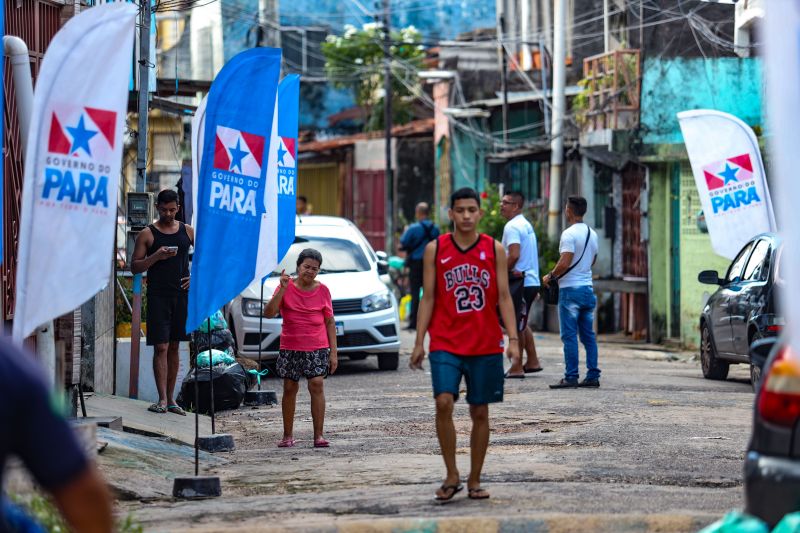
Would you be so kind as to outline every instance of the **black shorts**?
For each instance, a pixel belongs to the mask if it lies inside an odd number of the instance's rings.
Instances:
[[[186,326],[188,306],[188,292],[168,294],[147,294],[147,339],[146,344],[150,346],[172,342],[188,341],[190,336],[186,334]]]
[[[515,311],[515,318],[517,325],[517,331],[522,332],[526,328],[531,306],[541,288],[537,286],[524,287],[524,281],[519,280],[515,285],[510,280],[510,289],[513,288],[511,293]]]

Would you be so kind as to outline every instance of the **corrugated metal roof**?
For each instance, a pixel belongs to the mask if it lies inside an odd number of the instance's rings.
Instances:
[[[319,152],[332,150],[352,145],[359,141],[382,138],[384,137],[383,131],[378,131],[374,132],[362,133],[352,135],[333,138],[324,140],[300,143],[298,150],[300,153],[309,152]],[[406,124],[399,125],[392,127],[392,137],[406,137],[420,135],[433,132],[434,126],[434,118],[413,121]]]

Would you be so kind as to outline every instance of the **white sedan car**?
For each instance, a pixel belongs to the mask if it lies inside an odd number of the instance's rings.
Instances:
[[[355,225],[346,219],[333,217],[313,216],[297,218],[296,240],[281,263],[263,285],[263,300],[258,281],[252,284],[226,306],[225,313],[234,336],[239,356],[258,359],[260,342],[262,362],[271,362],[277,358],[280,342],[281,318],[269,319],[260,315],[279,283],[279,273],[284,270],[295,275],[297,255],[305,248],[316,248],[323,256],[322,267],[317,279],[328,287],[331,292],[337,331],[337,343],[341,361],[346,356],[353,360],[361,360],[372,354],[377,355],[380,370],[397,370],[400,344],[398,305],[395,297],[382,280],[388,268]]]

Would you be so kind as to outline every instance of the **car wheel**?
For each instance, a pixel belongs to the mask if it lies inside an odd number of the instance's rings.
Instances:
[[[394,352],[396,353],[378,354],[378,366],[380,370],[397,370],[399,365],[399,352]]]
[[[706,379],[719,380],[723,380],[727,378],[729,367],[729,362],[719,360],[716,356],[716,352],[710,330],[707,324],[703,324],[701,336],[701,365],[703,374]]]

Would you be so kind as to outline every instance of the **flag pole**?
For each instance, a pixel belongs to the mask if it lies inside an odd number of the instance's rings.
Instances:
[[[199,476],[199,384],[198,377],[199,355],[199,350],[195,346],[194,377],[194,385],[195,399],[194,403],[195,419],[195,476]]]
[[[262,368],[262,355],[263,333],[263,322],[264,314],[263,303],[264,285],[264,281],[262,278],[261,283],[261,290],[260,295],[261,311],[259,315],[258,358],[258,371],[261,372]],[[258,385],[258,390],[261,391],[261,380],[259,374]]]
[[[212,335],[211,324],[211,320],[210,316],[207,320],[208,340],[209,369],[210,406],[211,426],[211,434],[215,435],[215,415],[214,396],[213,373],[213,364],[211,335]]]

